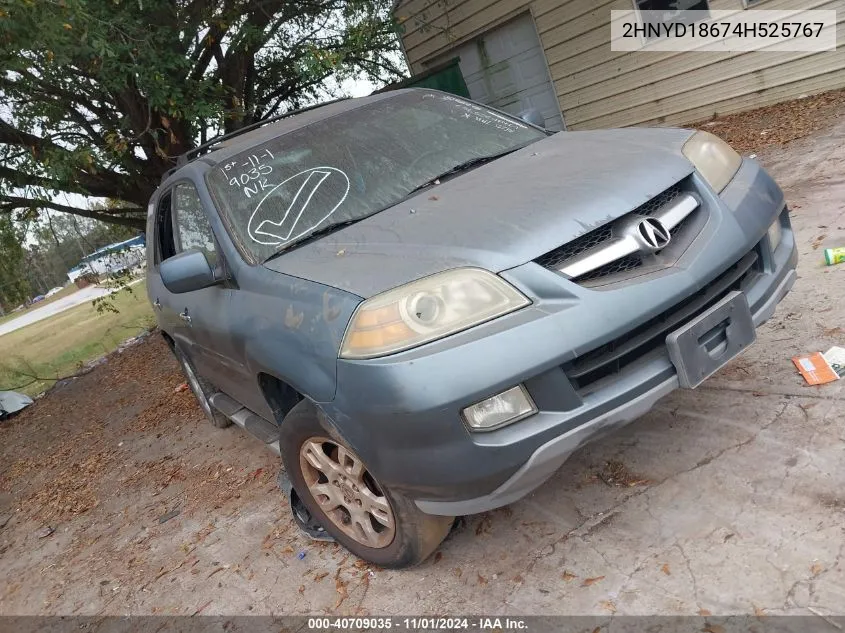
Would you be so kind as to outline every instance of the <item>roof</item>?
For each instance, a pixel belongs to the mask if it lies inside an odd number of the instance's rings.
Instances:
[[[133,246],[145,246],[145,235],[140,235],[136,237],[117,243],[113,243],[96,250],[85,257],[80,261],[83,263],[95,260],[104,255],[124,250]]]
[[[390,97],[394,93],[387,93],[333,102],[326,105],[306,110],[298,114],[294,114],[245,133],[221,140],[212,151],[202,156],[202,160],[213,165],[220,163],[252,147],[309,125]]]

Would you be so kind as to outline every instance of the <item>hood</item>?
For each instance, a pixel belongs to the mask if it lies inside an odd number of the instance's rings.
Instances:
[[[595,228],[628,213],[692,172],[694,167],[681,153],[681,146],[693,131],[677,129],[637,129],[558,133],[504,157],[436,185],[391,208],[265,263],[269,269],[343,289],[365,298],[422,277],[455,267],[474,266],[498,272],[526,263]]]

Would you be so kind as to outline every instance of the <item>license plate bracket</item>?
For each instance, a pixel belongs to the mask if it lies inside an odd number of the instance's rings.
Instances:
[[[746,296],[740,291],[733,291],[720,301],[688,323],[667,335],[666,343],[670,358],[677,370],[680,386],[687,388],[695,388],[712,375],[756,340],[756,332]]]

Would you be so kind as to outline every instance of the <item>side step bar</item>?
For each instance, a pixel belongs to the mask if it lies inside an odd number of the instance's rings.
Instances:
[[[209,398],[210,404],[234,423],[260,440],[271,450],[276,454],[280,454],[277,425],[256,414],[225,394],[218,392]]]

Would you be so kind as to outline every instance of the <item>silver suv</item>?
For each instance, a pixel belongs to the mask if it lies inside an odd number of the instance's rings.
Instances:
[[[176,354],[203,409],[216,427],[237,423],[281,455],[301,524],[325,532],[359,556],[387,568],[412,565],[426,558],[447,534],[456,516],[486,511],[515,501],[543,483],[583,443],[635,419],[674,388],[694,388],[755,340],[755,328],[770,317],[795,280],[796,251],[783,194],[763,168],[711,134],[680,129],[627,129],[553,134],[508,114],[435,90],[406,90],[334,103],[287,116],[214,141],[184,156],[159,187],[149,205],[149,293],[163,334]]]

